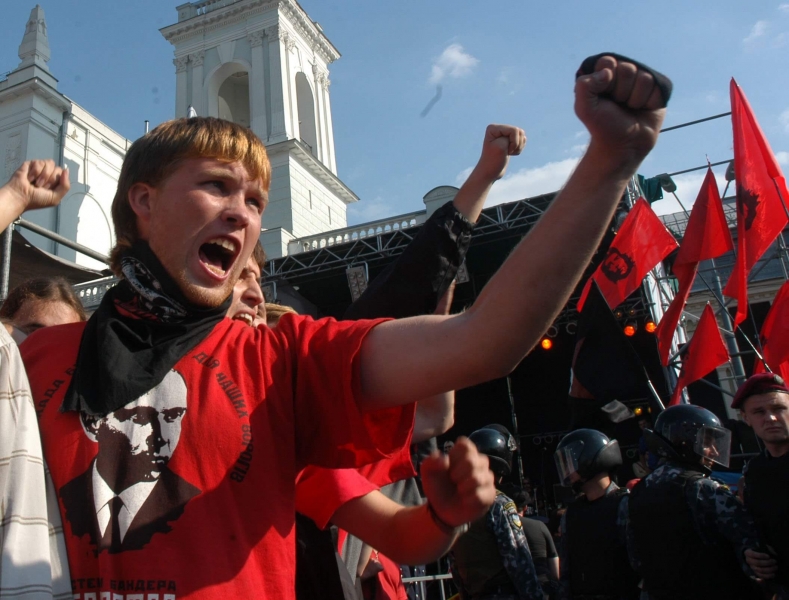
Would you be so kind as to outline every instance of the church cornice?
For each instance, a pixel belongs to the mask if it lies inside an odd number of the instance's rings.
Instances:
[[[295,159],[315,177],[325,185],[341,200],[347,205],[360,201],[357,195],[349,188],[330,170],[312,154],[307,146],[298,140],[291,139],[285,141],[267,145],[266,150],[269,157],[286,153]]]
[[[218,10],[195,16],[159,30],[165,39],[174,45],[181,43],[193,38],[245,20],[250,16],[257,15],[273,9],[279,10],[310,45],[313,51],[320,55],[328,64],[338,59],[340,54],[302,9],[294,0],[251,0],[247,2],[238,2]]]
[[[35,77],[5,88],[0,90],[0,103],[28,94],[37,94],[43,98],[52,105],[62,110],[69,110],[71,106],[71,102],[65,96],[37,77]]]

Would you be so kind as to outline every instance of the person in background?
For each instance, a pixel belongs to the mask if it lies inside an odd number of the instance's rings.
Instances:
[[[746,464],[741,492],[746,507],[753,516],[768,552],[759,552],[750,549],[745,552],[748,563],[757,575],[764,580],[772,580],[766,585],[781,598],[789,598],[789,388],[783,378],[774,373],[760,373],[752,376],[740,387],[732,402],[731,407],[739,410],[744,420],[764,444],[764,450]]]
[[[547,598],[554,598],[559,586],[560,570],[560,561],[553,538],[546,524],[542,521],[528,516],[531,509],[528,505],[529,497],[524,489],[513,486],[502,486],[502,490],[515,502],[516,508],[521,518],[521,524],[529,546],[539,581]]]
[[[32,332],[40,328],[77,322],[86,321],[88,316],[68,281],[60,277],[38,278],[27,280],[11,290],[0,308],[0,319],[10,324],[17,330],[16,334],[19,342]]]
[[[11,337],[7,328],[0,328],[0,404],[0,505],[2,509],[2,524],[0,528],[0,597],[12,599],[46,599],[72,597],[72,589],[61,518],[54,487],[44,462],[37,419],[29,384],[16,343]],[[53,161],[33,161],[23,163],[6,186],[0,187],[0,230],[5,230],[23,211],[56,206],[69,187],[68,170],[57,167]],[[22,190],[31,188],[31,193],[25,194]]]
[[[626,546],[625,520],[620,514],[623,499],[628,491],[619,488],[613,480],[616,471],[623,462],[618,442],[593,429],[578,429],[564,436],[558,445],[554,457],[561,482],[581,495],[569,505],[561,523],[561,591],[559,597],[565,599],[593,597],[602,600],[636,600],[639,596],[638,577],[629,564]]]
[[[475,431],[468,437],[481,453],[488,456],[490,469],[496,478],[497,492],[495,501],[485,516],[471,524],[469,530],[456,541],[450,554],[450,562],[452,574],[464,600],[479,600],[487,598],[530,600],[540,600],[545,597],[530,550],[521,518],[517,511],[515,503],[501,490],[502,478],[511,474],[513,453],[518,448],[514,438],[502,425],[494,424]]]
[[[731,434],[713,413],[699,406],[684,404],[669,407],[658,416],[653,429],[644,430],[650,450],[661,458],[659,466],[637,484],[621,504],[626,515],[627,545],[630,563],[643,579],[641,586],[648,599],[738,600],[755,599],[761,597],[749,577],[754,574],[746,563],[745,550],[759,550],[758,534],[753,518],[729,489],[710,478],[713,465],[728,466]]]

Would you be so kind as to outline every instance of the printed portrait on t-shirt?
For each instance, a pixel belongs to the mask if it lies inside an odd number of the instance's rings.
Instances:
[[[81,415],[83,429],[88,438],[97,444],[97,454],[87,471],[65,484],[59,491],[72,532],[78,536],[89,535],[98,552],[106,550],[111,553],[142,549],[156,533],[165,534],[171,530],[171,524],[181,516],[188,501],[201,491],[169,469],[168,464],[179,442],[182,422],[187,410],[187,388],[183,378],[177,371],[170,371],[159,385],[136,400],[105,416]]]

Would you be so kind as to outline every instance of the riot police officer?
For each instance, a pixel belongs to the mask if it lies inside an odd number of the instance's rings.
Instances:
[[[623,462],[618,442],[593,429],[579,429],[564,436],[557,447],[554,457],[562,484],[583,494],[569,505],[561,523],[560,567],[561,571],[561,598],[583,599],[590,598],[602,600],[637,599],[640,593],[638,586],[639,577],[632,569],[628,561],[625,532],[626,514],[620,517],[620,503],[627,493],[627,489],[620,489],[612,479],[616,470]]]
[[[740,388],[732,401],[731,407],[740,410],[744,421],[751,427],[764,445],[764,451],[748,462],[744,470],[744,499],[746,507],[754,517],[760,534],[777,561],[767,553],[745,552],[748,563],[760,577],[771,580],[770,587],[783,598],[789,597],[789,388],[783,378],[774,373],[762,373],[751,376]]]
[[[760,597],[747,575],[753,574],[744,559],[745,550],[758,547],[756,528],[753,519],[728,488],[709,478],[713,464],[728,466],[731,434],[711,411],[692,405],[678,405],[668,408],[659,415],[652,430],[645,430],[649,449],[662,458],[659,466],[633,488],[629,497],[628,548],[631,562],[643,578],[642,586],[650,599],[737,600]]]
[[[465,600],[519,600],[544,599],[518,512],[513,501],[499,490],[496,499],[485,517],[471,524],[468,531],[457,540],[450,554],[450,560],[453,576]],[[496,477],[498,488],[503,478],[511,473],[513,452],[517,450],[517,443],[508,430],[500,425],[491,425],[471,433],[469,438],[477,447],[479,451],[489,457],[490,467]]]

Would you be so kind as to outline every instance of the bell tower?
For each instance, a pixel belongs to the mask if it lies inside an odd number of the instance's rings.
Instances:
[[[347,205],[359,199],[337,176],[329,90],[329,65],[341,56],[324,34],[319,24],[312,21],[295,0],[202,0],[177,6],[178,22],[162,29],[161,33],[174,46],[176,79],[176,118],[192,115],[221,117],[251,128],[266,145],[273,169],[269,203],[264,215],[261,239],[269,257],[285,255],[289,240],[345,227]]]

